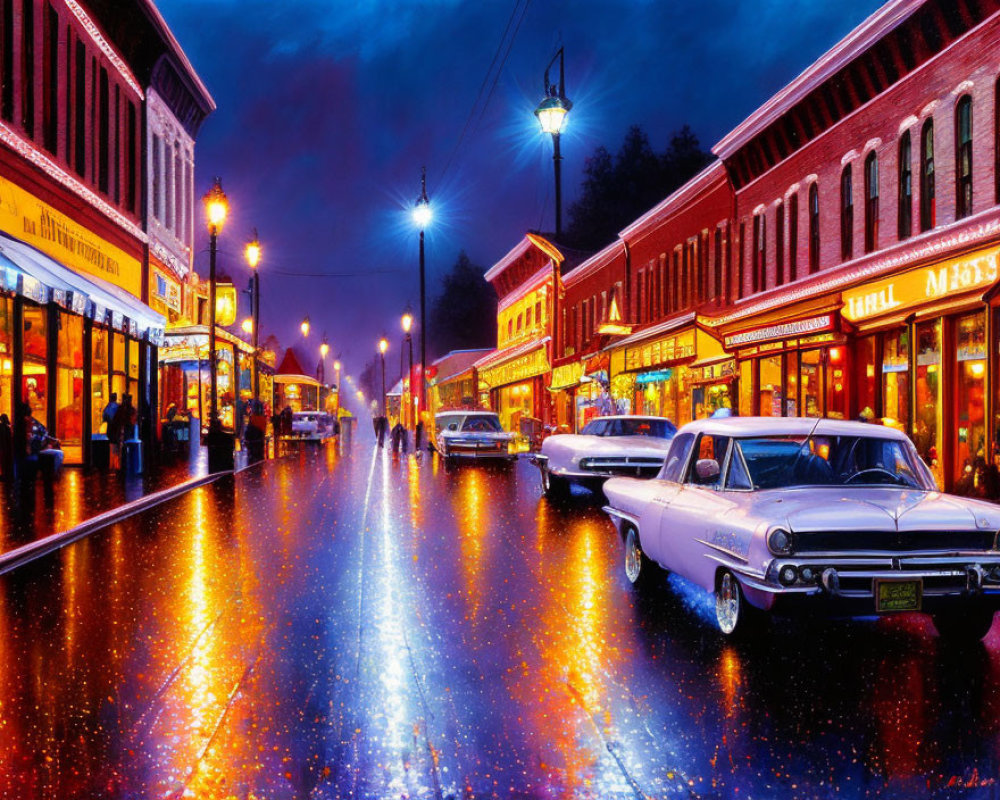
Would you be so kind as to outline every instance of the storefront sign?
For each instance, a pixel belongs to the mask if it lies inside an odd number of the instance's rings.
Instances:
[[[226,327],[234,324],[236,320],[237,310],[237,296],[235,287],[231,284],[224,284],[216,286],[216,322],[218,326]]]
[[[953,295],[979,289],[984,289],[996,282],[1000,274],[998,267],[1000,248],[993,248],[949,261],[905,272],[888,279],[868,284],[843,293],[844,308],[841,314],[851,322],[863,320]]]
[[[658,340],[633,347],[626,348],[625,355],[625,369],[631,371],[688,358],[692,358],[695,354],[694,339],[694,331],[689,331],[683,334]]]
[[[489,387],[493,388],[525,380],[549,372],[550,368],[544,347],[540,347],[528,353],[495,366],[479,370],[480,381]]]
[[[38,248],[69,268],[104,279],[122,288],[138,298],[141,294],[142,268],[140,261],[102,239],[7,179],[0,177],[0,229]]]
[[[151,285],[151,294],[154,299],[159,301],[166,308],[179,314],[181,310],[181,287],[177,281],[164,272],[153,267],[153,278]]]
[[[636,374],[635,381],[635,385],[644,385],[652,383],[656,383],[670,380],[674,372],[668,369]]]
[[[571,363],[559,366],[553,368],[550,389],[557,390],[572,387],[578,385],[584,373],[584,365],[580,362]]]
[[[834,326],[834,318],[832,314],[825,314],[820,316],[772,325],[741,332],[725,337],[724,343],[726,349],[731,349],[763,342],[794,338],[819,332],[831,330]]]

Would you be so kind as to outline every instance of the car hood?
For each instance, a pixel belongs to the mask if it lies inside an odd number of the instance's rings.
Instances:
[[[934,491],[930,492],[901,488],[846,488],[809,487],[801,489],[764,492],[756,504],[755,510],[765,519],[784,520],[792,532],[840,530],[887,530],[910,531],[1000,529],[1000,510],[986,504]]]
[[[625,436],[609,437],[575,434],[560,434],[543,440],[542,455],[556,455],[569,454],[593,456],[607,456],[625,453],[629,455],[644,455],[665,457],[672,440],[646,436]]]

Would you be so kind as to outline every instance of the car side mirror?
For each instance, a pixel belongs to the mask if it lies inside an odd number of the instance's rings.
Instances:
[[[713,459],[699,459],[696,463],[695,470],[699,483],[706,484],[715,482],[718,478],[720,474],[720,466],[717,460]]]

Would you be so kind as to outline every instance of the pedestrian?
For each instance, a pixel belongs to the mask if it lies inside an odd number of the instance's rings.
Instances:
[[[122,470],[122,453],[124,441],[133,439],[135,419],[135,411],[132,406],[130,394],[124,394],[122,400],[108,426],[108,438],[110,442],[111,454],[111,469]]]
[[[13,476],[14,455],[13,444],[13,430],[9,419],[6,414],[0,414],[0,477],[6,480],[12,480]]]
[[[406,431],[401,422],[397,421],[396,425],[392,428],[391,435],[392,449],[394,453],[407,452],[406,435]]]
[[[379,415],[374,420],[374,424],[378,447],[383,447],[388,428],[388,419],[383,415]]]
[[[102,421],[105,426],[105,433],[107,433],[110,428],[112,419],[117,412],[119,407],[117,392],[111,392],[109,401],[104,408],[102,412]]]

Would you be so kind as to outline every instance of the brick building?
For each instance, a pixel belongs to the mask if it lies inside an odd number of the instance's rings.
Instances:
[[[876,12],[713,147],[717,161],[620,233],[618,240],[565,276],[562,311],[549,387],[554,393],[559,423],[578,425],[576,400],[592,366],[607,396],[592,401],[609,410],[665,414],[680,424],[728,405],[748,414],[876,418],[907,431],[943,487],[981,492],[976,470],[995,456],[1000,434],[1000,65],[1000,3],[995,0],[893,0]],[[620,319],[611,320],[612,297]],[[605,362],[606,385],[597,367]]]

